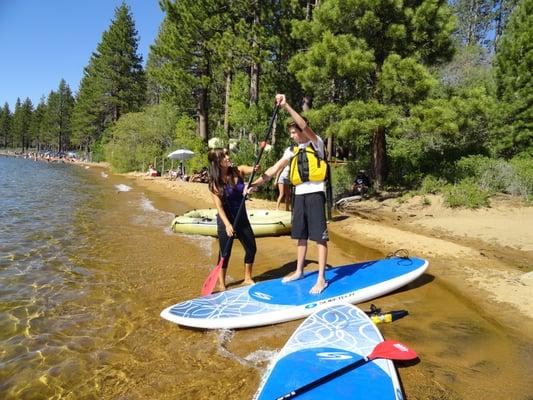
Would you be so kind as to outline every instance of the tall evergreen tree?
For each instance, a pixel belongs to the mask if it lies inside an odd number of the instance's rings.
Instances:
[[[12,138],[12,147],[17,147],[21,146],[23,133],[22,112],[22,103],[19,97],[17,97],[13,113],[12,120],[11,132]]]
[[[13,139],[11,130],[12,120],[13,117],[9,108],[9,105],[6,101],[3,107],[0,112],[0,137],[1,142],[0,142],[3,147],[13,146]]]
[[[47,146],[47,142],[44,133],[44,121],[46,113],[46,100],[44,96],[42,96],[39,103],[35,109],[30,127],[30,131],[34,141],[35,146],[38,152]]]
[[[14,139],[14,146],[21,147],[23,152],[24,151],[29,148],[31,140],[30,134],[30,130],[33,108],[32,101],[27,97],[24,102],[21,102],[20,98],[17,99],[13,116],[13,122],[12,131]]]
[[[102,40],[97,47],[95,67],[95,74],[99,77],[104,90],[104,110],[108,119],[114,123],[124,113],[139,111],[144,104],[146,86],[142,62],[142,56],[138,54],[138,35],[132,15],[127,5],[124,3],[115,10],[115,18],[112,22],[109,29],[103,33]]]
[[[408,115],[410,106],[416,104],[425,98],[435,82],[425,67],[449,59],[453,53],[451,34],[454,30],[455,22],[447,5],[433,0],[416,0],[409,3],[392,3],[382,0],[324,0],[315,11],[311,22],[301,21],[294,24],[293,35],[306,43],[308,48],[291,59],[290,67],[304,88],[313,94],[316,110],[310,114],[316,125],[331,138],[336,135],[345,140],[355,141],[358,136],[367,137],[371,143],[372,169],[376,186],[380,186],[388,176],[386,134],[403,117]],[[330,140],[327,148],[332,155],[333,147]]]
[[[203,141],[207,141],[209,128],[209,90],[213,78],[212,71],[215,48],[210,44],[214,37],[224,30],[227,22],[227,14],[228,4],[220,0],[211,0],[200,2],[193,0],[174,1],[164,0],[161,3],[166,15],[155,44],[152,48],[155,57],[159,59],[159,68],[152,70],[152,74],[165,86],[167,95],[172,102],[177,105],[181,112],[189,112],[195,110],[197,121],[198,132]]]
[[[72,112],[74,105],[74,99],[67,83],[62,79],[56,92],[52,91],[49,96],[48,99],[45,117],[49,134],[54,138],[53,142],[58,151],[65,151],[70,141],[71,131],[71,124]]]
[[[523,152],[533,156],[533,76],[531,72],[533,67],[533,0],[521,0],[510,18],[509,23],[502,37],[496,56],[495,67],[497,90],[497,97],[500,103],[500,127],[494,139],[495,148],[498,154],[508,157]]]
[[[91,145],[101,138],[106,126],[103,102],[101,100],[104,95],[99,77],[94,72],[94,66],[95,58],[93,54],[88,66],[84,68],[84,72],[76,98],[72,119],[73,129],[73,133],[71,139],[73,143],[81,148],[86,152],[89,152]]]
[[[142,68],[142,58],[138,53],[138,37],[134,22],[129,9],[124,3],[115,10],[115,16],[108,30],[103,33],[102,39],[84,71],[84,76],[80,84],[74,118],[77,134],[74,138],[75,142],[86,147],[93,143],[100,138],[105,128],[118,119],[122,114],[140,110],[144,103],[146,86],[144,72]]]

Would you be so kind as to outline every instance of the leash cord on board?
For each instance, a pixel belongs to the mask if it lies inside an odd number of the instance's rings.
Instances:
[[[409,253],[407,249],[399,249],[387,254],[386,258],[399,257],[397,258],[408,259],[409,257]]]

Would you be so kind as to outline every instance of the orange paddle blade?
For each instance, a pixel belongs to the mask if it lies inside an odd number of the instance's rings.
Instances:
[[[202,287],[201,294],[202,296],[206,296],[212,294],[213,291],[217,281],[220,271],[224,262],[224,257],[222,257],[217,265],[211,272],[206,279]]]
[[[411,349],[399,342],[391,340],[385,340],[377,345],[372,352],[367,358],[371,360],[378,358],[381,358],[395,360],[412,360],[417,358],[417,354]]]

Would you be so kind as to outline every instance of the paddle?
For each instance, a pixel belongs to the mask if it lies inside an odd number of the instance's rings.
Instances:
[[[415,352],[399,342],[390,340],[386,340],[378,344],[373,350],[370,355],[358,360],[343,367],[294,390],[275,399],[280,400],[291,399],[319,386],[335,378],[361,366],[372,360],[378,358],[394,360],[411,360],[417,358],[417,354]]]
[[[233,235],[228,241],[225,246],[218,263],[208,276],[202,287],[201,294],[203,296],[210,295],[215,287],[218,276],[227,255],[231,248],[234,239]],[[256,159],[247,185],[250,186],[254,179],[255,172],[263,153],[270,135],[275,118],[279,109],[279,104],[276,104],[263,140],[260,145],[260,149]],[[243,215],[245,201],[247,196],[243,196],[243,198],[233,222],[233,227],[235,228]]]

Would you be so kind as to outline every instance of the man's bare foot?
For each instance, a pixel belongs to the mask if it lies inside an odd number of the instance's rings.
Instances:
[[[323,292],[327,287],[328,286],[328,282],[324,280],[318,280],[314,286],[310,289],[309,293],[312,294],[319,294]]]
[[[225,290],[227,289],[225,285],[223,286],[219,284],[217,288],[219,292],[227,291]]]
[[[297,280],[303,277],[303,273],[295,272],[287,276],[285,276],[282,280],[282,282],[285,283]]]
[[[251,285],[255,284],[255,281],[251,278],[245,278],[243,282],[244,285]]]

